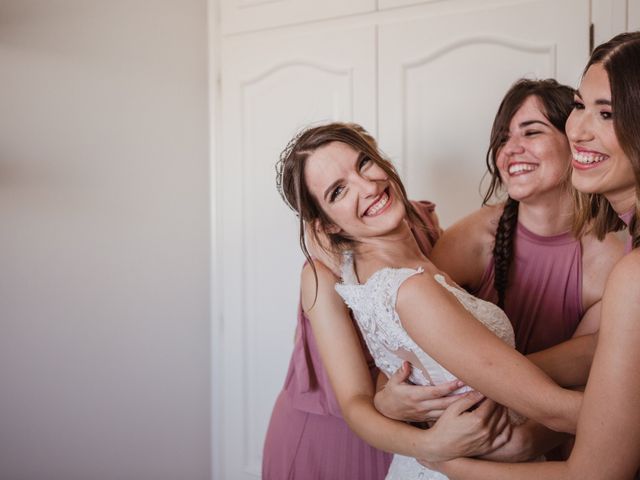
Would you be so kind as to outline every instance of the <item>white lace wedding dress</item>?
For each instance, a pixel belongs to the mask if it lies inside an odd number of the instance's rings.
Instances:
[[[348,253],[344,256],[342,268],[342,283],[336,284],[336,290],[351,309],[368,347],[379,369],[389,376],[400,368],[404,360],[410,361],[413,367],[410,379],[416,385],[435,385],[457,379],[456,377],[422,350],[411,338],[401,324],[395,308],[398,289],[403,282],[410,277],[424,272],[422,268],[415,269],[405,268],[384,268],[376,272],[363,284],[359,284],[356,278],[352,254]],[[458,299],[461,304],[477,319],[500,338],[511,346],[515,344],[512,326],[503,311],[495,305],[475,297],[463,290],[448,284],[443,276],[438,274],[434,276],[435,280]],[[395,454],[386,479],[390,480],[447,480],[443,474],[425,468],[413,458]],[[471,390],[467,386],[455,393]]]

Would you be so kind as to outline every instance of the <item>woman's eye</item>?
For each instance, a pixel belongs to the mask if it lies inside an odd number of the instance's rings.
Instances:
[[[367,157],[363,157],[360,161],[359,165],[359,169],[361,170],[371,162],[371,159]]]
[[[601,110],[600,115],[603,119],[608,120],[612,118],[612,112],[608,111],[602,111]]]
[[[540,131],[536,130],[527,130],[529,131],[525,131],[524,134],[526,136],[534,136],[541,133]]]
[[[335,201],[337,197],[341,194],[344,189],[344,187],[342,186],[338,186],[331,192],[330,197],[330,202],[331,202]]]
[[[572,104],[572,108],[575,110],[583,110],[584,108],[584,104],[581,102],[577,100],[574,100]]]

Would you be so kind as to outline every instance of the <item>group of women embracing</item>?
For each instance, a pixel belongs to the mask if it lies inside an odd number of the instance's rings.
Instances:
[[[640,32],[620,34],[594,50],[577,91],[550,80],[519,80],[506,94],[494,120],[486,163],[492,179],[482,207],[442,233],[432,203],[410,201],[395,169],[379,150],[375,140],[359,125],[336,123],[309,128],[295,137],[285,149],[277,166],[277,184],[284,201],[299,217],[301,247],[308,260],[303,269],[296,341],[286,383],[275,405],[265,444],[262,478],[269,480],[484,479],[634,479],[640,468],[640,254],[640,125]],[[504,203],[490,202],[501,190],[507,193]]]

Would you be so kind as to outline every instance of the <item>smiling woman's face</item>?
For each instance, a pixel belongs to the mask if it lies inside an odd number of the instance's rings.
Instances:
[[[533,94],[526,99],[510,121],[508,136],[498,151],[496,162],[503,183],[511,198],[523,202],[563,188],[570,159],[570,150],[566,136],[555,128],[546,116],[541,101]]]
[[[575,106],[567,122],[566,129],[570,142],[573,157],[572,183],[577,190],[586,193],[603,194],[614,206],[619,199],[628,197],[635,187],[634,177],[630,160],[621,148],[614,129],[610,85],[607,73],[601,64],[594,64],[586,71],[575,97]]]
[[[367,156],[344,143],[335,141],[327,144],[314,151],[307,160],[304,175],[308,189],[334,224],[329,229],[329,233],[342,233],[351,238],[356,240],[383,235],[391,232],[398,228],[405,216],[405,207],[397,194],[392,181],[383,169]]]

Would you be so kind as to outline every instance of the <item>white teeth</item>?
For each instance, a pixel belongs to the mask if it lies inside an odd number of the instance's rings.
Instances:
[[[527,172],[535,170],[537,167],[536,165],[520,163],[509,165],[508,172],[511,175],[524,171],[528,171]]]
[[[387,203],[389,199],[389,198],[388,194],[384,193],[384,194],[380,200],[370,207],[367,210],[365,214],[368,215],[374,215],[384,207]]]
[[[588,164],[597,163],[603,161],[608,157],[606,155],[598,154],[574,153],[573,158],[579,163],[584,164]]]

